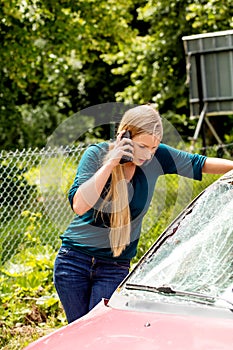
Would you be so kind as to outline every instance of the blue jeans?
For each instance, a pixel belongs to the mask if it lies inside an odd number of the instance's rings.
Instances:
[[[59,297],[65,311],[68,323],[70,323],[87,313],[104,298],[109,299],[114,291],[120,283],[127,275],[129,271],[130,261],[123,263],[119,263],[115,261],[105,261],[71,249],[72,248],[61,247],[55,260],[54,273],[54,283]]]

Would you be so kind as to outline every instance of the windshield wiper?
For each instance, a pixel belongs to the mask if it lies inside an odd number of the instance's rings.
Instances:
[[[232,302],[226,299],[216,296],[206,295],[201,293],[177,290],[168,285],[164,285],[156,287],[147,285],[143,285],[130,283],[126,283],[125,287],[126,289],[144,291],[152,292],[157,293],[161,293],[170,295],[172,294],[178,296],[185,296],[194,297],[202,299],[206,299],[213,302],[217,300],[221,300],[224,301],[233,306]]]

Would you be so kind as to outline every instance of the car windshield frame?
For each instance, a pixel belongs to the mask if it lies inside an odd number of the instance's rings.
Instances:
[[[122,297],[143,299],[153,301],[194,304],[196,303],[232,309],[233,297],[233,264],[233,228],[233,219],[231,219],[233,210],[233,172],[229,172],[207,188],[187,206],[175,220],[171,223],[118,288],[116,293]]]

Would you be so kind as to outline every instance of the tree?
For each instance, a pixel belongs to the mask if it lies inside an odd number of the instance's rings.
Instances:
[[[169,118],[183,134],[188,135],[191,124],[187,117],[189,115],[188,88],[185,84],[186,76],[186,65],[182,36],[229,29],[233,27],[233,10],[231,0],[204,0],[200,1],[194,0],[73,0],[14,0],[8,1],[0,0],[0,39],[3,44],[1,49],[0,86],[1,99],[0,104],[0,147],[5,149],[44,146],[48,137],[63,120],[82,109],[95,104],[118,101],[132,104],[137,103],[155,102],[161,113]]]
[[[185,135],[189,134],[189,127],[193,127],[187,119],[186,115],[189,115],[188,87],[185,83],[186,79],[186,63],[182,37],[188,35],[225,30],[233,27],[233,9],[231,0],[225,0],[221,1],[216,0],[204,1],[182,0],[165,0],[163,1],[153,0],[147,1],[138,1],[137,14],[138,12],[138,20],[147,24],[147,30],[141,30],[137,36],[131,41],[131,45],[113,55],[106,54],[106,59],[109,64],[115,64],[118,66],[113,69],[114,74],[123,75],[130,75],[131,83],[116,94],[117,101],[126,101],[130,103],[144,103],[153,101],[158,107],[161,112],[166,115],[178,128]]]
[[[108,66],[101,58],[103,52],[117,52],[122,42],[128,42],[133,31],[128,25],[131,19],[130,11],[131,1],[126,2],[122,0],[95,1],[89,0],[69,1],[65,0],[53,1],[41,0],[14,0],[7,2],[1,0],[1,40],[4,44],[1,53],[1,119],[1,133],[0,144],[2,148],[41,146],[45,144],[47,136],[51,133],[60,122],[72,114],[92,103],[92,99],[97,99],[101,104],[103,98],[108,99],[114,97],[114,85],[112,81],[103,82],[103,78],[112,75]],[[121,85],[118,77],[114,77],[117,86]],[[95,86],[95,96],[91,95]]]

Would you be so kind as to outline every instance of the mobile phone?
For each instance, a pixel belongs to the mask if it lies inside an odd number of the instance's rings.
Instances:
[[[128,162],[132,162],[133,158],[133,157],[126,156],[122,156],[121,161],[120,159],[120,164],[126,163]],[[131,134],[129,130],[125,130],[127,131],[122,135],[122,138],[131,139]],[[129,151],[131,153],[132,153],[131,150],[126,150]]]

